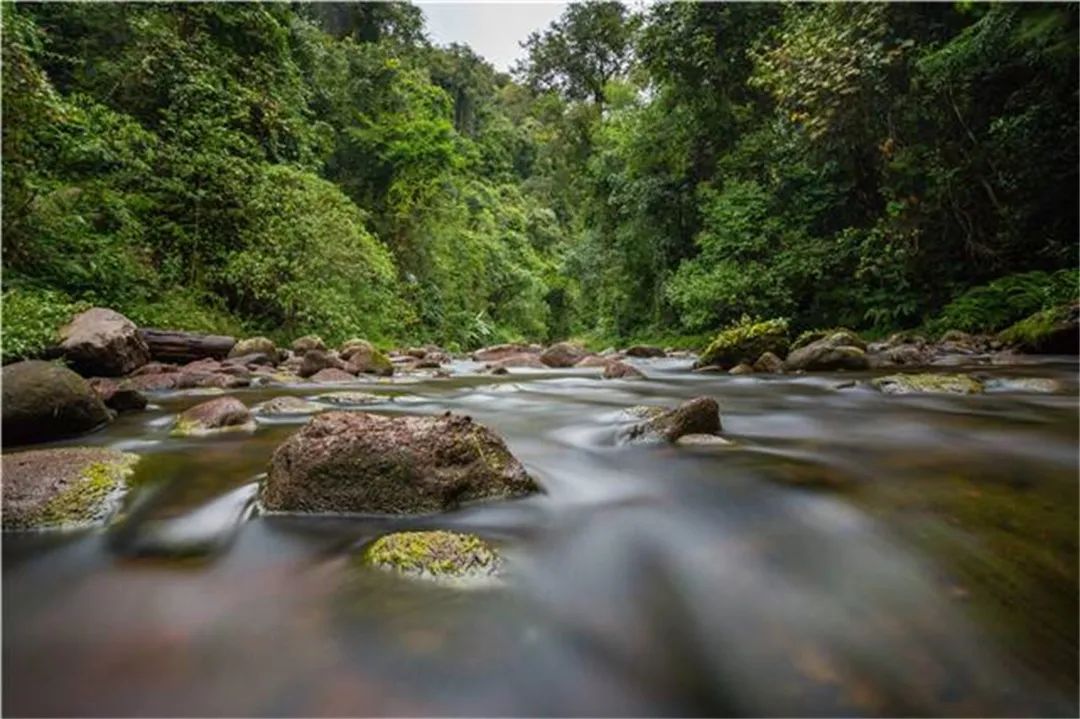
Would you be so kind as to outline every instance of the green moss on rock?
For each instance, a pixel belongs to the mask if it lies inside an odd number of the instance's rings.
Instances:
[[[1046,353],[1076,354],[1078,350],[1078,307],[1060,306],[1040,311],[1014,324],[1000,333],[998,339],[1006,344],[1027,352]]]
[[[383,536],[371,543],[363,553],[363,561],[370,566],[408,576],[439,581],[466,581],[491,578],[497,575],[502,560],[497,550],[475,535],[438,530],[432,531],[400,532]]]
[[[982,393],[984,389],[982,382],[970,376],[961,374],[897,374],[874,379],[871,383],[874,387],[887,394],[939,393],[958,394],[975,394]]]
[[[759,321],[744,317],[740,322],[720,332],[701,356],[698,366],[716,366],[729,367],[744,362],[751,363],[767,351],[782,356],[786,354],[788,349],[788,324],[786,319],[775,319]]]

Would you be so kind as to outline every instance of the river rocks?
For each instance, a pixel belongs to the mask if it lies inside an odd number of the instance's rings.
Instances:
[[[507,372],[509,368],[518,368],[547,369],[547,365],[541,362],[539,358],[536,354],[528,353],[521,353],[510,355],[488,366],[494,374],[502,374]]]
[[[753,371],[760,373],[779,373],[783,372],[783,361],[775,354],[771,352],[765,352],[753,363]]]
[[[584,358],[575,364],[575,368],[601,368],[606,367],[609,363],[613,361],[613,358],[601,355],[589,355]]]
[[[248,408],[237,398],[225,396],[196,405],[181,413],[177,419],[172,431],[173,436],[195,436],[228,431],[249,431],[254,429],[254,420]]]
[[[80,434],[97,428],[110,420],[109,410],[87,382],[73,371],[61,365],[37,360],[30,360],[7,365],[2,370],[2,424],[4,445],[46,441]]]
[[[698,397],[670,410],[659,408],[645,408],[640,414],[646,416],[645,420],[632,425],[621,433],[622,438],[627,441],[650,440],[662,440],[674,442],[684,435],[695,434],[719,434],[721,427],[718,404],[715,399],[708,397]]]
[[[2,522],[4,531],[30,529],[64,529],[75,528],[104,521],[116,509],[126,481],[139,457],[135,455],[104,448],[67,447],[55,449],[34,450],[2,454],[3,494]]]
[[[475,535],[444,531],[440,531],[400,532],[386,535],[374,541],[363,552],[362,559],[367,565],[408,577],[457,584],[464,582],[471,583],[477,580],[489,580],[497,575],[502,561],[497,550]]]
[[[101,399],[104,404],[111,409],[118,411],[139,410],[144,409],[148,402],[147,397],[124,381],[119,381],[112,378],[99,377],[89,379],[88,383]]]
[[[666,354],[664,350],[658,347],[647,345],[633,345],[625,350],[624,354],[629,357],[646,358],[655,358],[664,357]]]
[[[734,375],[753,374],[754,370],[753,366],[745,362],[741,362],[729,370],[728,374]]]
[[[228,359],[244,357],[250,355],[264,355],[272,359],[272,363],[276,363],[279,357],[278,349],[273,341],[265,337],[259,336],[241,340],[235,344],[228,354]]]
[[[345,512],[412,514],[444,511],[470,501],[511,498],[537,491],[538,487],[498,436],[485,427],[461,415],[387,417],[367,413],[331,412],[315,416],[311,422],[275,450],[267,477],[259,492],[262,505],[270,511]]]
[[[886,394],[893,394],[898,395],[920,393],[975,394],[981,393],[984,388],[982,382],[970,376],[961,374],[898,374],[877,378],[871,381],[871,385]]]
[[[359,406],[367,405],[391,400],[391,398],[365,392],[351,391],[344,391],[318,395],[313,399],[334,405]]]
[[[998,340],[1023,352],[1041,354],[1065,354],[1076,355],[1080,349],[1080,303],[1069,306],[1061,306],[1036,313],[1016,323],[999,334]]]
[[[346,369],[355,374],[373,374],[381,376],[391,376],[394,372],[394,365],[386,354],[376,348],[369,343],[365,343],[366,346],[355,345],[349,348]]]
[[[788,348],[787,329],[787,321],[780,319],[756,322],[746,320],[719,333],[703,353],[695,366],[700,367],[708,366],[731,367],[742,362],[752,362],[766,351],[783,356]]]
[[[865,350],[865,344],[859,338],[849,331],[841,330],[814,341],[791,352],[784,362],[784,369],[788,371],[806,370],[810,371],[853,370],[866,369],[869,365]]]
[[[497,362],[511,356],[525,353],[538,354],[528,345],[514,343],[512,344],[503,344],[490,346],[473,352],[471,356],[474,361],[481,362]]]
[[[541,353],[539,359],[544,365],[554,368],[565,368],[572,367],[581,360],[588,354],[584,348],[579,345],[568,342],[561,342],[553,345],[548,348]]]
[[[932,358],[926,347],[916,344],[900,344],[900,345],[888,347],[875,354],[868,356],[871,366],[888,366],[892,365],[909,366],[916,366],[929,364]]]
[[[300,356],[312,350],[326,351],[326,346],[322,339],[315,335],[308,335],[296,339],[292,344],[292,348],[293,352]]]
[[[139,335],[136,325],[124,316],[112,310],[103,308],[93,308],[75,316],[70,323],[59,330],[60,349],[66,361],[77,371],[86,376],[116,376],[125,375],[150,361],[150,351],[144,339]]]
[[[607,364],[602,375],[604,379],[644,379],[645,375],[635,367],[627,363],[617,360],[611,360]]]
[[[355,376],[344,370],[332,367],[320,370],[313,375],[309,377],[310,381],[318,383],[337,383],[355,381]]]
[[[313,414],[327,410],[328,408],[315,402],[291,395],[283,395],[261,403],[251,408],[255,413],[261,415],[302,415]]]
[[[310,377],[323,370],[331,368],[342,370],[347,366],[337,356],[318,349],[311,349],[304,354],[297,373],[301,377],[306,378]]]

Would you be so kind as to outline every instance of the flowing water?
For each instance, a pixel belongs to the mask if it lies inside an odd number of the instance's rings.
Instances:
[[[443,516],[406,518],[259,516],[253,497],[272,450],[306,418],[262,419],[255,433],[184,439],[167,435],[174,414],[206,397],[157,395],[149,411],[124,415],[106,430],[67,444],[101,444],[134,451],[143,456],[120,516],[108,530],[5,535],[3,550],[3,709],[7,715],[829,715],[1073,715],[1077,714],[1078,602],[1077,361],[1051,357],[1011,367],[978,368],[1001,381],[981,396],[885,396],[864,387],[838,387],[864,375],[739,376],[692,374],[687,360],[639,361],[648,381],[602,381],[598,370],[518,371],[503,377],[481,376],[473,363],[457,363],[453,379],[411,378],[362,386],[388,400],[364,410],[391,413],[462,412],[496,429],[547,491],[520,501],[473,506]],[[499,586],[465,591],[404,579],[359,565],[358,551],[388,530],[436,527],[475,532],[501,547],[506,578]],[[730,447],[618,446],[614,428],[622,410],[633,405],[672,405],[700,394],[717,398]],[[279,394],[315,395],[333,388],[309,385],[233,392],[249,405]],[[1034,394],[1008,379],[1052,378],[1058,391]]]

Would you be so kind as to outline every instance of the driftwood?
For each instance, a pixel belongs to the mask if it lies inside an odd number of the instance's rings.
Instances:
[[[138,332],[148,345],[153,360],[165,362],[184,363],[205,358],[224,359],[237,341],[234,337],[227,336],[210,335],[188,332],[162,330],[148,328],[144,329],[140,328]]]

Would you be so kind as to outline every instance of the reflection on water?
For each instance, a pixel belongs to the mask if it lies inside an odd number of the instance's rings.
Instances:
[[[17,715],[698,714],[1076,715],[1077,709],[1077,414],[1075,361],[992,369],[994,377],[1052,377],[1061,385],[1055,394],[1037,394],[1003,382],[985,396],[886,397],[860,387],[835,389],[856,376],[738,377],[690,374],[685,361],[637,361],[651,378],[645,382],[600,382],[597,371],[525,371],[499,378],[475,376],[364,385],[389,401],[362,409],[390,413],[464,412],[496,429],[547,489],[544,495],[425,518],[252,516],[253,494],[271,452],[305,417],[261,421],[256,434],[194,439],[168,437],[169,417],[204,398],[163,394],[149,413],[131,414],[82,442],[121,447],[144,455],[123,513],[109,531],[4,536],[4,712]],[[507,559],[508,581],[495,588],[466,592],[399,579],[358,565],[358,548],[387,530],[434,527],[473,531],[499,545]],[[672,404],[703,393],[719,399],[730,447],[622,447],[614,443],[614,424],[623,408],[637,404]],[[311,396],[328,391],[320,386],[236,391],[248,405],[284,393]]]

